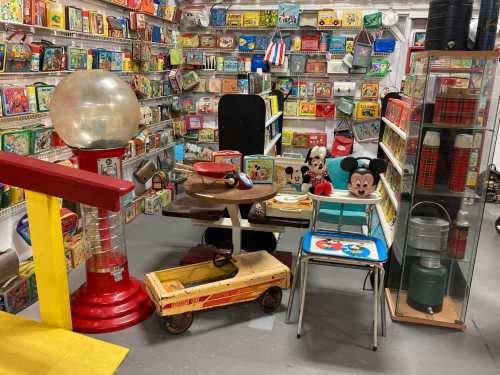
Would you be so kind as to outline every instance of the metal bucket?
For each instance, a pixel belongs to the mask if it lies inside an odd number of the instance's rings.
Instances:
[[[438,203],[426,201],[422,201],[413,206],[410,211],[410,215],[408,231],[408,239],[407,243],[410,247],[421,250],[439,252],[447,249],[448,235],[451,223],[451,219],[446,209]],[[418,206],[428,204],[437,206],[445,213],[447,220],[438,217],[420,216],[411,216],[414,209]]]

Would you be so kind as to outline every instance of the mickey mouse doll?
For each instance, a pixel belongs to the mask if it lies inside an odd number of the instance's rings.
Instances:
[[[348,190],[354,195],[358,197],[366,197],[375,191],[377,185],[380,178],[380,173],[386,172],[387,164],[384,160],[377,158],[373,159],[364,157],[357,158],[351,157],[345,157],[341,163],[341,168],[350,173],[348,185]],[[364,163],[360,164],[358,160],[368,160],[369,162],[368,166]]]
[[[326,147],[314,146],[308,153],[305,161],[309,166],[309,170],[304,175],[303,180],[305,187],[303,184],[303,192],[308,188],[309,192],[318,195],[323,195],[328,196],[332,194],[333,188],[330,178],[326,169],[325,159],[327,154]]]

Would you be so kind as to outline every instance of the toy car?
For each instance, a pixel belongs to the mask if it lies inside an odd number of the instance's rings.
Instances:
[[[168,333],[178,335],[189,329],[193,321],[193,312],[243,302],[258,300],[261,309],[267,313],[273,312],[280,306],[282,298],[282,289],[289,289],[290,279],[290,269],[265,251],[254,252],[241,254],[230,258],[221,265],[215,261],[211,261],[157,271],[146,274],[146,284],[148,293],[156,308],[156,312],[160,317],[162,326]]]
[[[340,27],[341,25],[341,20],[337,18],[337,14],[336,11],[332,10],[322,10],[318,15],[318,25],[321,26],[327,26]]]

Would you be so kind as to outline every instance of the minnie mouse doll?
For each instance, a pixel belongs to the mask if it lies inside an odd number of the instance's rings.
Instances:
[[[319,146],[315,146],[308,151],[305,162],[309,165],[309,170],[304,174],[302,191],[308,191],[314,194],[328,196],[332,194],[333,188],[330,178],[326,169],[326,165],[325,161],[327,154],[326,147]]]
[[[341,168],[350,173],[348,185],[348,190],[354,195],[358,197],[366,197],[375,191],[380,177],[380,173],[385,172],[387,165],[386,161],[378,158],[373,159],[364,157],[355,158],[353,157],[345,157],[341,163]],[[368,160],[369,164],[364,163],[360,165],[359,160]]]

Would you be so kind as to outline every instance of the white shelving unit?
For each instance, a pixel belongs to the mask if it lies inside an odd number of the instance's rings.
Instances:
[[[265,155],[269,155],[273,148],[281,137],[281,133],[278,133],[273,139],[269,141],[265,147],[264,152]]]
[[[393,227],[388,224],[385,217],[383,210],[380,204],[376,204],[376,210],[380,220],[379,220],[387,243],[387,247],[391,246],[394,240],[394,231]]]
[[[391,163],[399,174],[403,176],[403,169],[399,161],[395,156],[391,150],[382,142],[379,143],[379,144]]]
[[[402,129],[392,122],[391,121],[384,117],[382,117],[383,122],[390,128],[400,137],[404,140],[406,141],[407,137],[407,133]]]
[[[277,120],[278,120],[281,115],[282,117],[283,112],[280,111],[275,115],[268,119],[265,124],[265,127],[267,127],[273,123]]]
[[[398,201],[395,193],[387,180],[384,175],[380,175],[380,180],[384,187],[388,195],[391,202],[396,210],[398,209],[399,203]]]

